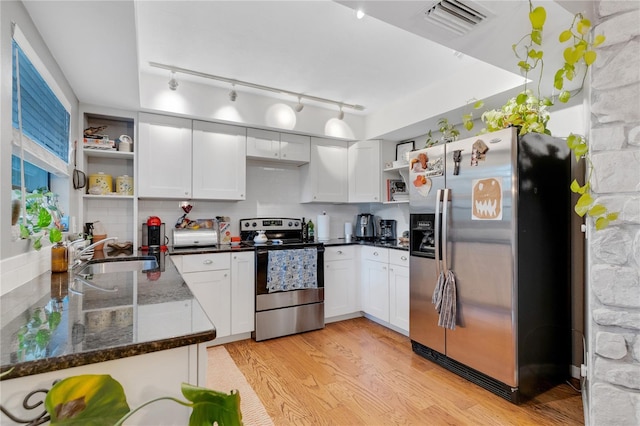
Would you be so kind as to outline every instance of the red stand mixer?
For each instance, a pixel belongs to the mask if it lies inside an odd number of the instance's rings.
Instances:
[[[167,246],[168,239],[165,232],[165,222],[164,224],[158,216],[150,216],[147,220],[147,222],[142,224],[142,241],[141,250],[153,252],[154,251],[167,251],[168,247]]]

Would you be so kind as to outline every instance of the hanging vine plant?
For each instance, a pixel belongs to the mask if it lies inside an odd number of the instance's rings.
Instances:
[[[511,47],[518,60],[517,64],[525,78],[524,90],[515,97],[511,98],[499,109],[488,110],[482,113],[481,119],[486,126],[480,133],[492,132],[509,127],[518,127],[520,135],[533,132],[552,135],[547,126],[550,116],[549,110],[554,104],[553,98],[541,95],[542,72],[544,68],[544,52],[542,46],[542,36],[547,14],[546,9],[541,6],[535,7],[529,0],[529,19],[532,29]],[[560,44],[569,43],[563,51],[563,64],[554,74],[553,87],[558,93],[556,100],[564,104],[583,90],[588,70],[597,60],[597,53],[595,49],[605,41],[605,36],[601,34],[591,36],[592,24],[583,14],[579,13],[574,16],[570,27],[561,32],[557,39]],[[590,182],[593,171],[593,165],[588,156],[588,146],[584,136],[572,133],[567,139],[567,145],[578,162],[582,160],[587,162],[587,178],[582,186],[575,179],[570,186],[571,191],[581,195],[573,209],[581,217],[588,215],[594,219],[596,230],[604,229],[619,216],[617,212],[609,212],[604,205],[596,202],[590,194],[591,186]],[[473,129],[473,111],[463,115],[463,125],[469,131]],[[539,71],[535,91],[527,87],[528,77],[534,71]],[[579,87],[574,92],[567,89],[567,82],[572,82],[577,78],[581,78]],[[484,101],[473,99],[466,104],[472,103],[472,111],[484,107]]]

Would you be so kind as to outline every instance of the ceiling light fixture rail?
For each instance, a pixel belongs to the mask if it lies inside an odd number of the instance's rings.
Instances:
[[[303,99],[335,105],[341,108],[348,108],[359,111],[363,111],[366,107],[356,104],[351,104],[324,98],[272,87],[262,85],[215,75],[205,73],[184,68],[162,64],[154,62],[149,62],[149,66],[167,70],[172,73],[172,81],[175,81],[174,77],[175,73],[182,73],[200,77],[229,83],[233,85],[243,86],[255,89],[293,96],[298,99],[298,105],[301,105],[301,100]],[[175,84],[177,89],[177,81]]]

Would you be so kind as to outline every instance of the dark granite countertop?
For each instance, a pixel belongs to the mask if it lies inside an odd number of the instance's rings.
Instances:
[[[409,250],[409,245],[400,245],[396,243],[387,243],[367,241],[352,241],[347,243],[344,238],[340,238],[336,239],[332,239],[323,243],[327,247],[331,246],[352,245],[367,246],[387,248],[405,251]]]
[[[47,272],[2,296],[0,300],[0,372],[12,371],[1,379],[9,379],[132,356],[209,341],[216,337],[215,328],[166,253],[158,253],[160,267],[152,271],[114,272],[87,276],[88,284],[73,280],[72,274]],[[174,313],[174,318],[184,318],[185,322],[172,320],[169,328],[159,323],[169,311]]]
[[[246,251],[254,251],[254,247],[231,247],[228,245],[219,245],[221,246],[199,247],[183,247],[179,248],[169,247],[169,253],[173,255],[186,255],[195,254],[218,253]],[[353,241],[347,243],[344,238],[336,238],[322,243],[327,247],[333,246],[354,245],[379,247],[399,250],[408,251],[410,247],[397,244],[367,241]]]

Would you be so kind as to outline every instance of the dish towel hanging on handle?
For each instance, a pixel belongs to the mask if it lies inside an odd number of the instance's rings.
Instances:
[[[439,314],[438,326],[453,330],[455,330],[457,301],[457,294],[455,278],[453,271],[449,270],[446,275],[446,279],[444,273],[440,274],[432,300],[435,305],[435,309]]]

